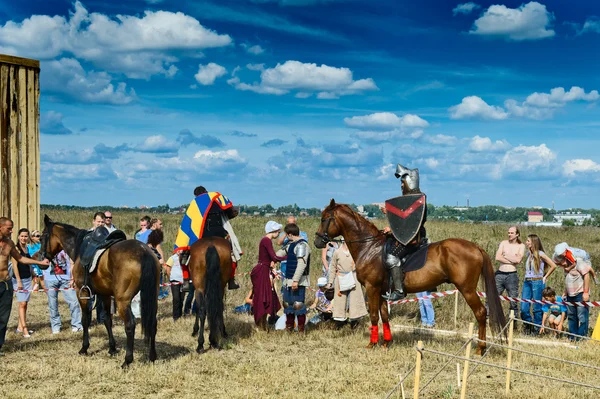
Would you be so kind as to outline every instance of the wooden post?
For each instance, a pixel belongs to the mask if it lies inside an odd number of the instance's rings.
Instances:
[[[419,392],[420,377],[421,371],[422,351],[423,347],[423,343],[422,341],[418,341],[417,350],[416,365],[415,369],[414,392],[413,396],[415,399],[418,398]]]
[[[514,317],[514,310],[510,310],[510,314],[508,342],[508,348],[509,346],[507,357],[507,368],[511,368],[512,356],[512,350],[509,348],[512,348],[513,342]],[[506,374],[506,386],[505,393],[508,394],[510,390],[510,379],[511,371],[507,369]]]
[[[469,342],[467,345],[465,355],[466,360],[465,360],[463,372],[463,376],[461,392],[461,399],[465,399],[466,395],[467,382],[469,366],[469,361],[472,343],[471,341],[473,336],[474,324],[472,321],[469,325],[468,338]]]
[[[457,290],[455,294],[454,309],[454,327],[456,330],[457,326],[457,319],[458,307],[459,293]]]

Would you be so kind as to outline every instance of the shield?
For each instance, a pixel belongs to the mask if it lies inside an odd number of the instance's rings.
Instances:
[[[406,245],[412,241],[419,231],[425,215],[426,205],[426,196],[423,194],[417,194],[415,195],[406,195],[389,199],[385,202],[386,214],[391,230],[394,236],[401,244]]]

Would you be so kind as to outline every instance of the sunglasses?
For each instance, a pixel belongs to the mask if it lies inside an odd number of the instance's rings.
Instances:
[[[38,238],[42,237],[39,235],[33,235],[32,237]]]
[[[105,219],[112,219],[112,216],[106,216]]]

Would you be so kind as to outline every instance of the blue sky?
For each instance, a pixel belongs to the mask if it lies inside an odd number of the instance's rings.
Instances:
[[[454,204],[522,206],[596,207],[600,191],[600,95],[600,3],[586,0],[529,2],[507,1],[495,2],[312,0],[129,1],[125,2],[52,0],[19,2],[1,1],[0,6],[0,53],[41,59],[41,203],[87,205],[174,205],[188,202],[196,184],[228,195],[234,203],[313,206],[324,207],[333,196],[338,202],[371,203],[399,195],[399,183],[393,176],[396,162],[421,170],[421,187],[433,205]]]

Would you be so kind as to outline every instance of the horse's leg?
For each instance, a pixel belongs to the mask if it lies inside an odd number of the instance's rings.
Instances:
[[[135,333],[135,327],[136,325],[135,318],[131,309],[131,299],[127,300],[124,300],[120,298],[117,298],[117,307],[119,315],[124,322],[127,340],[127,346],[126,351],[125,360],[121,367],[124,368],[128,366],[133,360],[134,341]]]
[[[85,299],[79,299],[79,303],[81,308],[82,315],[81,318],[83,330],[83,339],[82,346],[79,352],[80,355],[87,355],[87,351],[90,345],[89,338],[90,314],[89,307],[88,309],[89,304],[89,300]]]
[[[478,296],[474,289],[466,291],[464,291],[459,287],[457,287],[462,294],[468,304],[472,310],[478,322],[478,327],[479,337],[478,348],[475,354],[482,355],[485,353],[486,347],[486,311],[485,307]]]
[[[196,323],[194,327],[195,332],[198,327],[198,320],[199,322],[199,329],[198,340],[197,353],[201,354],[205,352],[203,347],[204,343],[204,333],[206,314],[206,304],[204,296],[204,293],[199,290],[196,291],[197,310],[197,314]]]
[[[116,355],[118,352],[116,348],[116,344],[113,333],[112,328],[112,315],[110,311],[111,297],[109,296],[97,296],[97,300],[103,301],[104,309],[106,309],[104,323],[107,330],[109,341],[109,355],[112,356]]]
[[[371,323],[371,336],[369,344],[367,346],[368,349],[372,348],[378,344],[378,324],[379,322],[380,300],[381,291],[380,287],[375,287],[368,282],[366,286],[367,295],[369,303],[369,311]]]
[[[392,340],[391,327],[390,329],[389,320],[388,306],[387,301],[385,301],[380,295],[377,297],[379,301],[379,309],[381,316],[382,323],[383,329],[384,340],[383,347],[386,348],[391,344]]]

